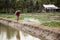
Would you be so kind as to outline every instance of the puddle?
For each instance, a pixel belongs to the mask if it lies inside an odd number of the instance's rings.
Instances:
[[[18,36],[20,36],[19,40],[40,40],[40,39],[30,35],[21,31],[18,31],[17,30],[4,25],[0,24],[0,40],[18,40],[17,36],[18,32],[19,32],[19,35]]]

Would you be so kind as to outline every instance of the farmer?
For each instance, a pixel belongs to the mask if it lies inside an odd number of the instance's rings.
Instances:
[[[17,23],[19,21],[20,11],[21,10],[17,10],[15,13],[15,14],[17,18]]]

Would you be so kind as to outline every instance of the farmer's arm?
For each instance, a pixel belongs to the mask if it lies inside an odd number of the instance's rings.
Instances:
[[[17,12],[16,10],[15,14],[15,16]]]

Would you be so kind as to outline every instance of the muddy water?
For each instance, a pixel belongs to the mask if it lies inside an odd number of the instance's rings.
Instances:
[[[4,25],[0,24],[0,40],[40,40],[40,39],[30,35],[21,31],[19,31],[17,30]]]

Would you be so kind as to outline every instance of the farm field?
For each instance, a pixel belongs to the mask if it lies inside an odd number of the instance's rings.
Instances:
[[[60,28],[60,13],[22,13],[20,16],[20,20],[24,20],[24,18],[28,18],[37,19],[39,20],[39,22],[46,26],[51,26],[55,27],[59,26]],[[16,20],[16,18],[15,14],[2,14],[1,12],[0,17],[5,18],[12,19]]]

